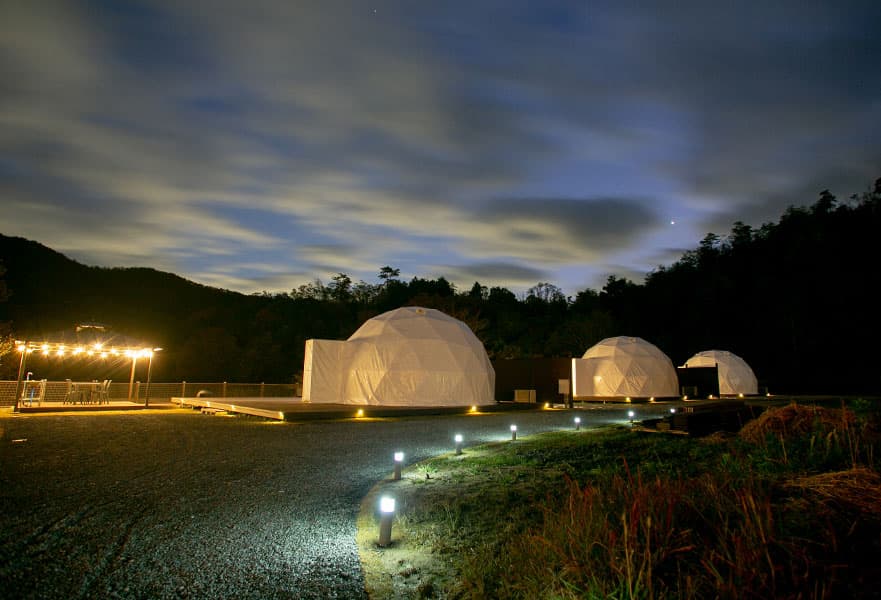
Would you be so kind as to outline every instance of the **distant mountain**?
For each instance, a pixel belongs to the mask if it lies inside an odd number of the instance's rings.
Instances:
[[[163,342],[155,338],[181,315],[197,307],[227,302],[248,302],[249,297],[238,293],[204,286],[184,279],[176,275],[147,268],[103,268],[83,265],[35,241],[0,234],[0,260],[6,269],[5,278],[9,295],[7,302],[0,304],[0,321],[11,321],[15,333],[20,336],[39,336],[50,332],[67,329],[84,322],[100,322],[117,329],[124,329],[127,335]]]

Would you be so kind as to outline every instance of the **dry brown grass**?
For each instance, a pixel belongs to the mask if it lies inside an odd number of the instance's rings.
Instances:
[[[838,508],[843,508],[857,511],[861,516],[876,520],[881,520],[881,476],[876,472],[864,467],[858,467],[842,471],[825,473],[793,479],[786,483],[786,488],[814,494],[825,504]]]
[[[835,409],[812,406],[806,406],[793,403],[783,407],[769,409],[743,427],[739,434],[742,439],[752,443],[761,444],[766,441],[769,435],[780,439],[787,440],[810,434],[818,426],[825,432],[845,430],[855,424],[855,416],[852,411],[845,409]]]

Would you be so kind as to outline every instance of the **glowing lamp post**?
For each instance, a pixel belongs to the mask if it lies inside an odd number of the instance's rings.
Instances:
[[[628,416],[630,421],[631,427],[633,424],[633,422],[635,414],[634,411],[630,410],[629,412],[628,410]]]
[[[460,434],[456,434],[454,438],[455,444],[455,455],[462,455],[462,448],[463,436]]]
[[[512,441],[516,441],[517,437],[517,425],[512,424],[510,427],[511,435],[511,439]]]
[[[402,463],[404,459],[404,452],[394,452],[394,480],[401,480],[401,473]]]
[[[383,496],[380,501],[380,513],[381,511],[379,538],[378,545],[382,547],[388,546],[391,542],[391,532],[395,509],[395,499],[387,496]]]
[[[576,431],[580,430],[581,425],[581,421],[580,417],[575,417],[574,419],[575,427]]]
[[[149,397],[151,380],[153,359],[155,353],[159,352],[164,349],[160,347],[156,347],[151,350],[147,351],[147,356],[149,357],[147,377],[147,381],[145,393],[145,407],[149,407]]]

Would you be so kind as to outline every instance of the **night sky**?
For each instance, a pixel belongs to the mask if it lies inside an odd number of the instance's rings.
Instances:
[[[788,205],[811,205],[826,187],[843,199],[869,188],[881,169],[881,2],[796,0],[718,2],[462,1],[351,2],[284,0],[52,1],[0,0],[0,233],[31,238],[88,265],[154,267],[209,285],[245,292],[282,292],[340,271],[372,283],[383,264],[400,268],[402,278],[444,276],[466,290],[476,280],[520,292],[540,281],[555,283],[570,295],[589,286],[599,290],[610,273],[640,281],[654,266],[672,263],[710,232],[725,235],[737,219],[756,226],[777,220]]]

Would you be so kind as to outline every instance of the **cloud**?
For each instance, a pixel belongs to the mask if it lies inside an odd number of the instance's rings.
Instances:
[[[16,3],[0,25],[0,175],[6,234],[24,235],[98,264],[154,266],[236,289],[302,275],[304,281],[341,270],[368,280],[386,263],[418,276],[447,264],[454,275],[551,280],[568,287],[601,280],[610,265],[649,270],[665,248],[695,244],[706,231],[727,232],[736,219],[757,225],[777,218],[787,205],[809,203],[826,187],[843,197],[866,188],[880,174],[881,102],[877,84],[881,21],[874,2],[856,0],[843,6],[817,1],[741,2],[726,8],[699,2],[641,4],[638,10],[623,4],[512,1],[420,3],[390,1],[361,6],[344,1],[153,2],[117,2],[98,11],[88,2]],[[676,232],[660,230],[669,213],[682,223]]]
[[[526,265],[504,262],[489,262],[460,265],[445,265],[437,268],[439,272],[458,285],[463,290],[475,281],[488,286],[516,287],[530,286],[547,278],[548,273]]]
[[[543,244],[558,246],[560,251],[568,247],[574,249],[567,254],[573,257],[580,254],[588,259],[604,252],[625,248],[637,241],[641,235],[657,227],[661,220],[646,205],[646,201],[610,198],[585,199],[563,198],[517,198],[491,201],[478,216],[495,224],[526,245]]]

